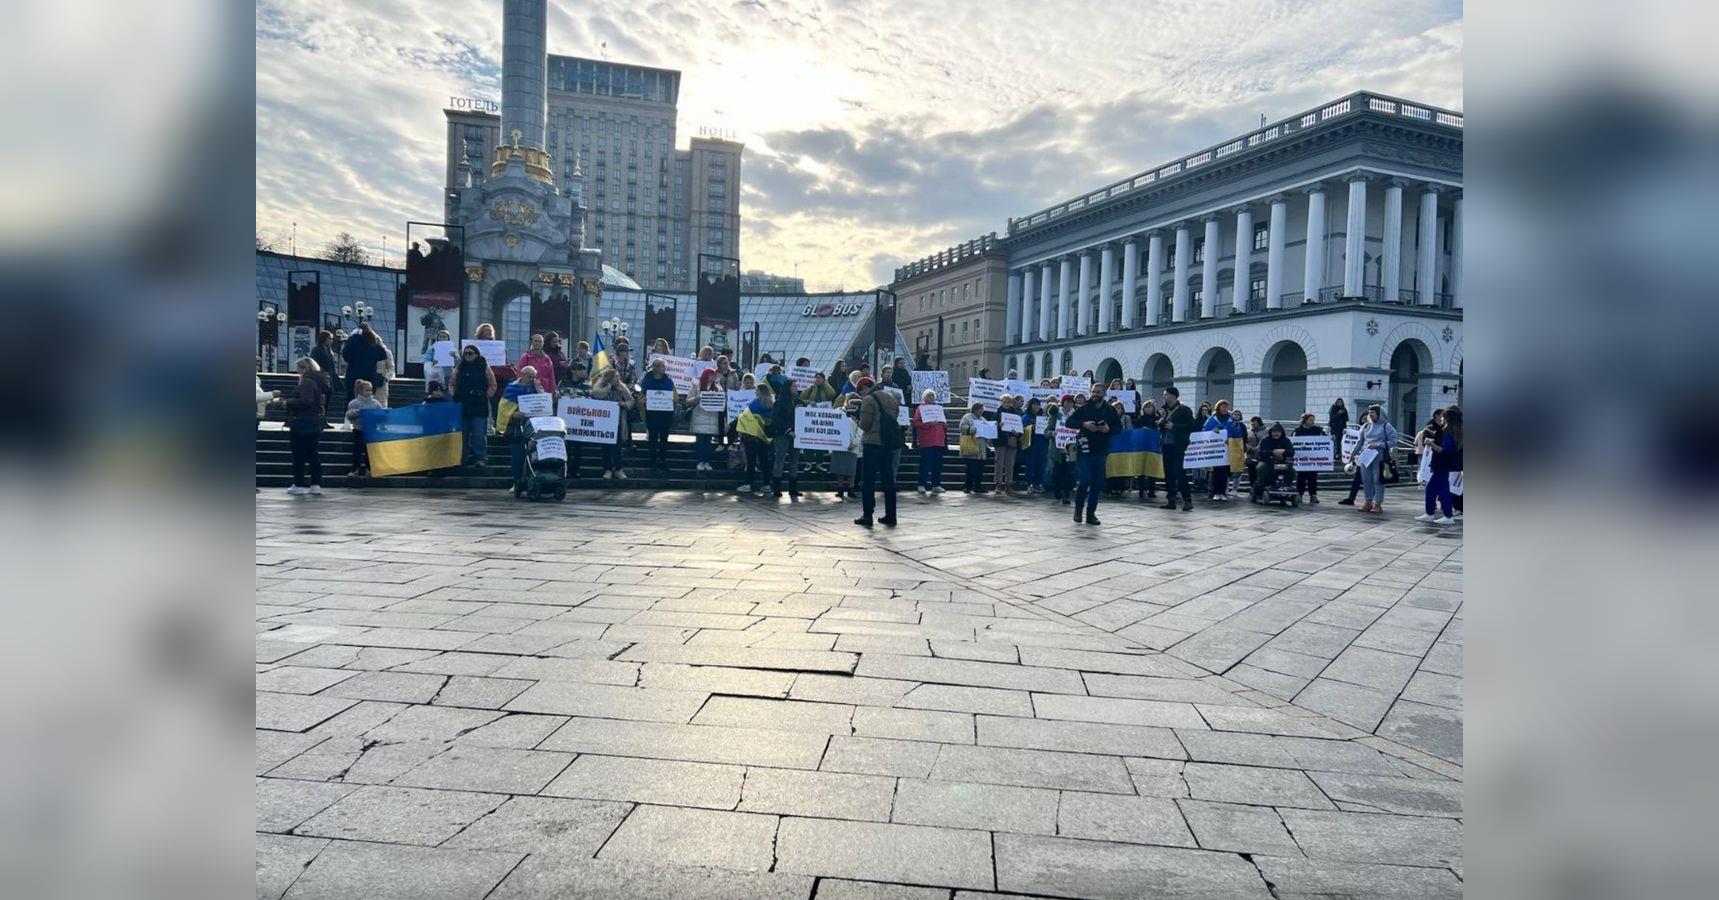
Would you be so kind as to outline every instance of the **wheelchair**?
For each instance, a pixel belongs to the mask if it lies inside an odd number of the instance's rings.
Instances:
[[[1264,484],[1257,482],[1251,487],[1250,502],[1257,504],[1273,503],[1297,508],[1301,506],[1300,492],[1297,488],[1296,481],[1297,472],[1292,465],[1278,465],[1270,467],[1271,474]],[[1268,468],[1261,462],[1254,467],[1256,475]]]

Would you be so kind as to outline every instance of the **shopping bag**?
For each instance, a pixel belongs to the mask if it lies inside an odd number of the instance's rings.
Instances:
[[[1463,495],[1464,488],[1463,483],[1463,473],[1460,471],[1456,471],[1449,474],[1449,489],[1451,494],[1457,496]]]

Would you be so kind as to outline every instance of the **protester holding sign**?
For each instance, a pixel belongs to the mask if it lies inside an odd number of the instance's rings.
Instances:
[[[1382,513],[1382,502],[1384,494],[1383,469],[1387,456],[1393,453],[1399,436],[1394,426],[1384,419],[1381,406],[1376,404],[1369,406],[1362,419],[1359,449],[1354,458],[1362,476],[1364,497],[1360,512]]]
[[[635,397],[630,388],[621,381],[620,374],[613,366],[600,372],[590,393],[591,399],[617,403],[618,418],[616,424],[616,442],[605,447],[603,453],[603,479],[624,479],[628,477],[623,468],[623,446],[631,440],[627,425],[628,411],[635,405]]]
[[[694,435],[696,470],[702,472],[712,472],[713,442],[720,433],[722,419],[726,411],[726,392],[717,386],[715,377],[701,377],[700,384],[695,384],[688,396],[688,403],[691,408],[690,419],[690,429]],[[713,376],[715,369],[705,374]]]
[[[1074,522],[1095,525],[1101,524],[1095,514],[1106,476],[1106,466],[1112,435],[1122,430],[1121,416],[1105,397],[1106,389],[1103,384],[1094,384],[1087,401],[1068,417],[1067,426],[1077,431],[1078,455],[1076,476],[1077,484],[1074,500]]]
[[[768,476],[771,439],[769,429],[772,411],[775,403],[774,393],[767,384],[759,384],[752,399],[737,418],[736,427],[741,437],[745,456],[745,481],[737,490],[738,494],[752,493],[756,496],[762,496],[766,493],[764,484]]]
[[[1012,492],[1015,462],[1019,450],[1024,427],[1015,396],[1010,394],[1002,394],[999,399],[998,421],[999,435],[995,445],[995,464],[993,478],[995,494],[1000,497]]]
[[[645,392],[647,400],[645,417],[649,466],[659,472],[667,472],[667,454],[668,436],[673,423],[675,383],[667,374],[665,358],[654,357],[639,387]]]
[[[963,416],[959,424],[959,450],[965,469],[963,493],[978,493],[981,489],[982,466],[986,455],[987,443],[979,434],[978,427],[984,418],[984,407],[982,401],[974,400],[970,405],[970,411]]]
[[[1229,400],[1223,399],[1218,401],[1211,414],[1204,423],[1204,430],[1223,435],[1226,443],[1226,457],[1222,464],[1212,466],[1209,475],[1209,496],[1212,501],[1227,501],[1231,469],[1230,460],[1227,454],[1228,441],[1245,439],[1245,427],[1240,423],[1232,420]]]
[[[507,416],[504,434],[510,441],[510,469],[513,485],[522,484],[524,477],[524,464],[527,442],[524,426],[531,413],[551,415],[553,409],[527,405],[528,397],[548,408],[552,403],[552,396],[539,385],[537,368],[532,365],[523,365],[518,368],[519,378],[505,387],[503,399],[511,402],[517,413]],[[534,344],[541,351],[541,336],[535,336]]]
[[[1318,504],[1318,471],[1311,466],[1302,467],[1303,460],[1297,463],[1297,492],[1307,494],[1310,504]],[[1324,456],[1326,460],[1330,459],[1330,444],[1325,432],[1317,423],[1316,415],[1307,411],[1301,417],[1300,422],[1294,433],[1294,438],[1327,438],[1323,442],[1326,448]],[[1305,457],[1298,447],[1298,457]],[[1327,462],[1324,469],[1329,470],[1331,464]]]
[[[1022,419],[1025,431],[1023,439],[1026,443],[1023,466],[1028,493],[1043,493],[1045,458],[1051,443],[1050,434],[1045,430],[1046,420],[1041,402],[1035,398],[1027,400]]]
[[[1159,422],[1161,451],[1165,475],[1167,501],[1163,508],[1175,510],[1177,493],[1181,494],[1183,511],[1192,511],[1191,491],[1184,466],[1189,441],[1195,426],[1193,413],[1179,401],[1179,390],[1172,385],[1165,389],[1160,399],[1162,408]]]
[[[1426,443],[1426,451],[1431,454],[1430,466],[1431,471],[1426,490],[1425,511],[1417,520],[1442,525],[1454,524],[1461,517],[1460,495],[1453,495],[1452,476],[1459,477],[1463,466],[1463,417],[1460,408],[1453,406],[1442,411],[1443,427]],[[1443,513],[1435,519],[1435,512]]]
[[[947,437],[946,420],[943,408],[936,403],[936,392],[927,388],[921,394],[921,402],[912,411],[912,422],[915,444],[919,452],[919,464],[917,489],[920,494],[940,494],[944,492],[941,482]]]

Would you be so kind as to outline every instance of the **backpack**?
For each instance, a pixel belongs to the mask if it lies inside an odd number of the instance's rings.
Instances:
[[[881,401],[876,394],[872,396],[877,408],[877,416],[878,430],[881,446],[888,448],[898,448],[904,445],[903,431],[896,417],[883,412]]]

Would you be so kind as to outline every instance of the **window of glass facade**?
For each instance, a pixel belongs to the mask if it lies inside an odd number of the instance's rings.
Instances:
[[[1253,236],[1252,246],[1254,250],[1264,250],[1268,248],[1269,238],[1269,224],[1255,224],[1253,232]]]
[[[1250,282],[1249,295],[1251,301],[1262,301],[1265,299],[1266,287],[1266,280],[1262,278],[1254,279]]]

